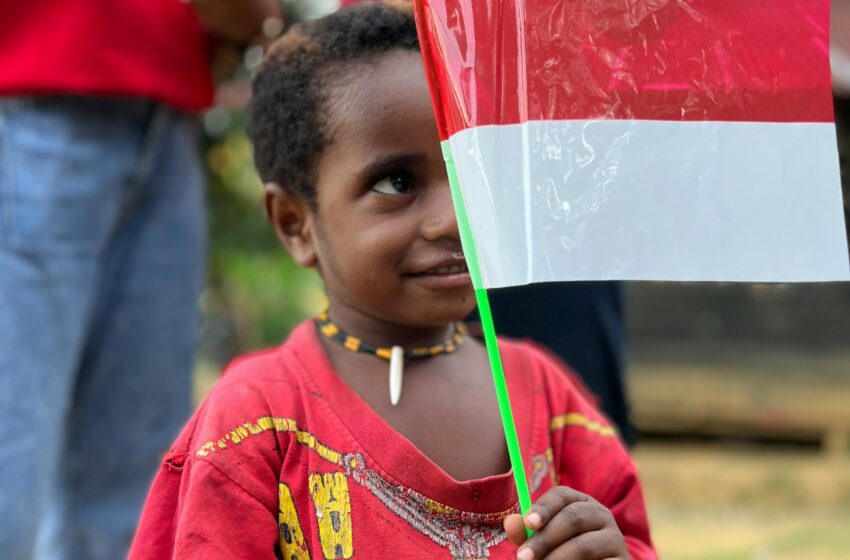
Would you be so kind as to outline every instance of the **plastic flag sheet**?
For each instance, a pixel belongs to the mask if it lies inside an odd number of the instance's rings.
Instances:
[[[821,281],[850,279],[841,198],[830,81],[828,40],[829,0],[415,0],[423,54],[456,201],[461,228],[467,230],[465,249],[476,288],[492,288],[560,280]]]

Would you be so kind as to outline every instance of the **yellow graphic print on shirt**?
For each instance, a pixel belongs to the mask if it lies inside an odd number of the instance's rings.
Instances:
[[[351,510],[348,486],[344,472],[310,474],[309,479],[309,486],[316,511],[321,545],[324,558],[330,560],[351,558],[353,554]]]
[[[263,416],[252,422],[245,422],[216,440],[206,442],[196,452],[196,457],[205,458],[237,446],[246,439],[268,432],[292,433],[297,443],[313,451],[326,461],[341,468],[344,472],[309,474],[309,487],[314,503],[323,555],[326,560],[353,557],[352,526],[348,479],[366,489],[390,510],[404,520],[413,528],[448,550],[454,560],[473,560],[490,558],[490,548],[497,546],[507,538],[501,525],[507,514],[519,511],[518,504],[506,511],[489,514],[480,514],[456,510],[383,478],[379,473],[369,468],[360,453],[342,453],[325,445],[311,433],[300,428],[293,418]],[[536,492],[548,476],[554,486],[559,482],[552,449],[547,447],[545,453],[531,456],[530,491]],[[582,414],[572,412],[551,418],[550,428],[552,432],[568,427],[579,427],[603,437],[615,437],[615,432],[610,427],[591,420]],[[285,518],[293,520],[288,524],[290,531],[299,524],[288,486],[280,483],[281,492],[286,491],[288,500],[281,494],[279,523]],[[284,538],[279,544],[286,560],[310,559],[307,547],[296,549],[291,546],[284,547]],[[300,542],[305,538],[299,528]]]
[[[279,546],[285,560],[310,560],[310,556],[298,518],[289,487],[283,483],[279,483]]]

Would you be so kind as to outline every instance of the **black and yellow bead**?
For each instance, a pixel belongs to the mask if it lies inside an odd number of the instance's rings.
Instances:
[[[334,341],[351,351],[370,354],[374,355],[383,360],[389,361],[393,350],[388,347],[377,347],[364,342],[356,337],[349,335],[340,329],[338,325],[332,322],[326,310],[316,317],[316,322],[319,332],[326,338]],[[429,358],[444,354],[449,354],[455,352],[465,339],[466,327],[462,322],[455,322],[452,336],[444,343],[427,347],[421,347],[413,348],[404,352],[405,359],[417,360]]]

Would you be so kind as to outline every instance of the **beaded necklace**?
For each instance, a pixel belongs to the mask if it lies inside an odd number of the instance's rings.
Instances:
[[[374,355],[379,358],[390,362],[389,373],[389,379],[391,403],[396,406],[400,398],[403,373],[403,359],[420,360],[455,352],[463,342],[466,332],[466,326],[461,322],[454,322],[452,336],[443,343],[431,346],[416,347],[406,351],[401,346],[379,347],[369,344],[345,332],[330,319],[327,309],[316,317],[316,324],[319,331],[324,337],[342,346],[349,351]]]

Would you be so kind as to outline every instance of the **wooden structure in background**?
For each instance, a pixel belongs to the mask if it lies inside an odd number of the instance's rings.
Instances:
[[[629,292],[630,367],[629,380],[633,419],[639,430],[652,433],[774,438],[792,440],[821,440],[825,449],[838,453],[850,450],[850,284],[782,286],[637,284]]]

